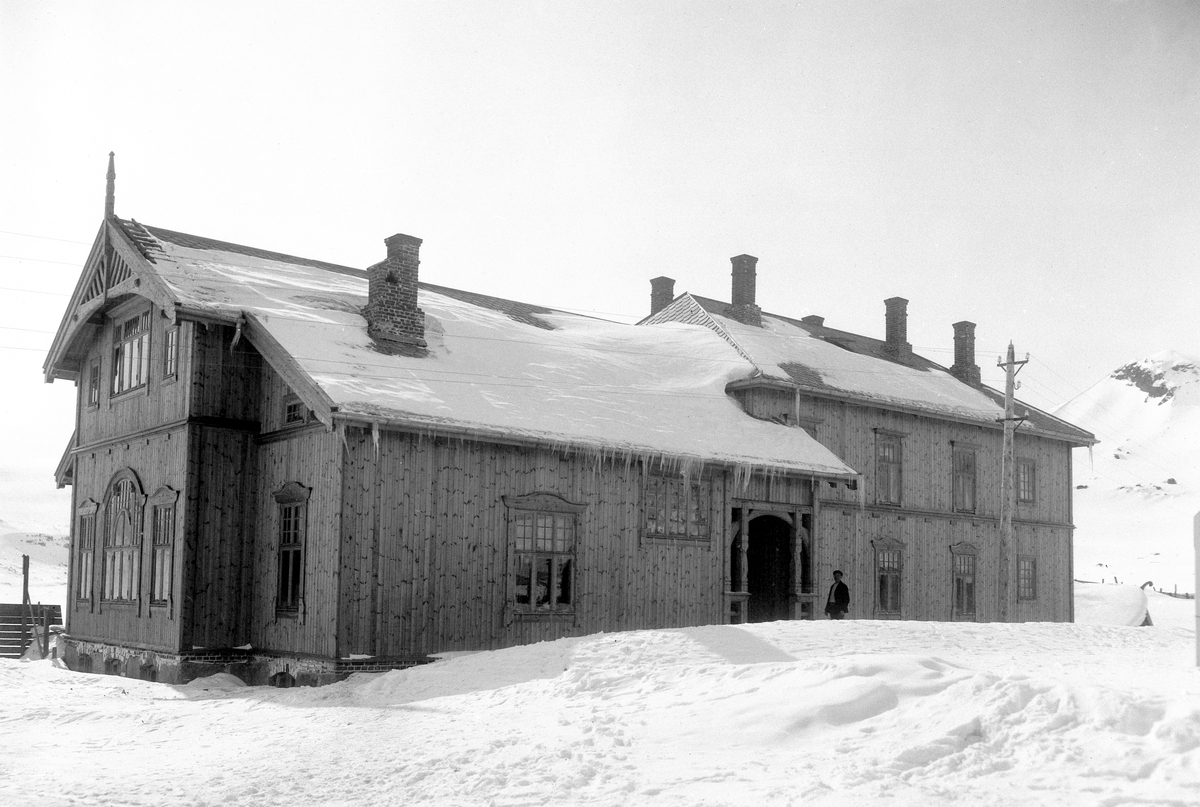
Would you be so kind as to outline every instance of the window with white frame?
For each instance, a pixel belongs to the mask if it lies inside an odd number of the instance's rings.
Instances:
[[[960,543],[951,547],[952,557],[952,591],[953,619],[973,621],[976,617],[976,580],[977,550],[972,544]]]
[[[712,478],[689,479],[646,473],[644,504],[644,532],[647,537],[701,540],[708,541],[711,535]]]
[[[1020,503],[1034,503],[1036,487],[1036,467],[1034,461],[1029,459],[1018,459],[1016,467],[1017,471],[1017,498]]]
[[[553,494],[531,494],[503,499],[509,510],[509,529],[512,554],[512,603],[515,613],[547,614],[573,614],[576,602],[576,562],[580,516],[586,506],[571,503]]]
[[[976,509],[976,451],[975,447],[959,446],[954,446],[952,453],[952,486],[953,510],[957,512],[974,513]]]
[[[112,386],[111,394],[115,396],[146,385],[150,372],[150,311],[146,310],[136,315],[114,323]]]
[[[102,600],[116,602],[137,601],[140,596],[140,575],[142,516],[145,497],[141,493],[140,486],[131,472],[124,472],[110,485],[110,491],[105,503],[103,563],[101,585]]]

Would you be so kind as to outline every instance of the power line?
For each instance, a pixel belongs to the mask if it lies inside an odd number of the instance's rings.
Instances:
[[[70,297],[70,294],[59,292],[53,292],[29,289],[25,289],[6,287],[0,287],[0,291],[10,291],[14,292],[38,294],[65,297]]]
[[[91,246],[91,242],[81,242],[73,240],[38,235],[11,231],[0,230],[0,234],[12,235],[22,237],[60,242],[64,243],[68,243]]]
[[[79,267],[79,262],[75,261],[61,261],[20,256],[4,255],[0,255],[0,258],[4,258],[21,261],[30,261],[43,263],[60,264],[75,267]]]

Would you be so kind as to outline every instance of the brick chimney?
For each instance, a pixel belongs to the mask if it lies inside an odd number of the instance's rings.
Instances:
[[[731,258],[732,268],[732,304],[729,314],[732,318],[745,324],[762,327],[761,310],[756,303],[756,265],[759,258],[745,254]]]
[[[652,288],[651,295],[651,315],[655,314],[667,307],[674,299],[674,279],[664,276],[660,276],[650,280]]]
[[[807,315],[801,319],[801,322],[806,324],[818,326],[823,326],[825,317],[817,315]]]
[[[884,301],[886,309],[885,326],[885,341],[884,350],[886,354],[894,358],[901,358],[910,355],[913,347],[907,340],[907,308],[908,300],[900,297],[893,297]]]
[[[981,385],[981,373],[975,358],[975,323],[968,321],[961,321],[953,324],[954,336],[954,363],[950,369],[954,376],[968,384]]]
[[[368,268],[368,303],[363,313],[368,323],[368,333],[372,338],[388,342],[425,347],[424,335],[425,314],[417,305],[417,296],[420,238],[403,234],[395,234],[385,239],[387,259]]]

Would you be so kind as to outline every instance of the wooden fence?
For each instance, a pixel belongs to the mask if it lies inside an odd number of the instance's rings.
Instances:
[[[35,641],[42,643],[42,655],[46,654],[50,625],[62,625],[62,610],[60,605],[0,604],[0,658],[20,658],[27,647]]]

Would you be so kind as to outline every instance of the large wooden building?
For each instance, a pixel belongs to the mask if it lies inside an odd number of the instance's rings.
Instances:
[[[956,325],[957,363],[949,371],[914,355],[904,340],[903,301],[889,300],[887,340],[874,340],[761,312],[754,301],[754,258],[735,257],[733,304],[673,292],[668,278],[652,280],[652,315],[635,327],[419,282],[419,239],[399,234],[386,239],[387,258],[364,271],[150,227],[114,215],[111,166],[106,215],[47,359],[46,378],[74,380],[79,402],[74,432],[57,477],[74,491],[66,659],[71,668],[177,681],[225,669],[253,683],[321,683],[352,672],[407,666],[444,651],[484,649],[602,631],[820,616],[832,569],[846,571],[853,618],[1064,620],[1071,619],[1071,446],[1090,443],[1091,435],[1030,408],[1017,442],[1015,534],[1008,548],[999,534],[1002,406],[996,392],[980,385],[967,322]]]

